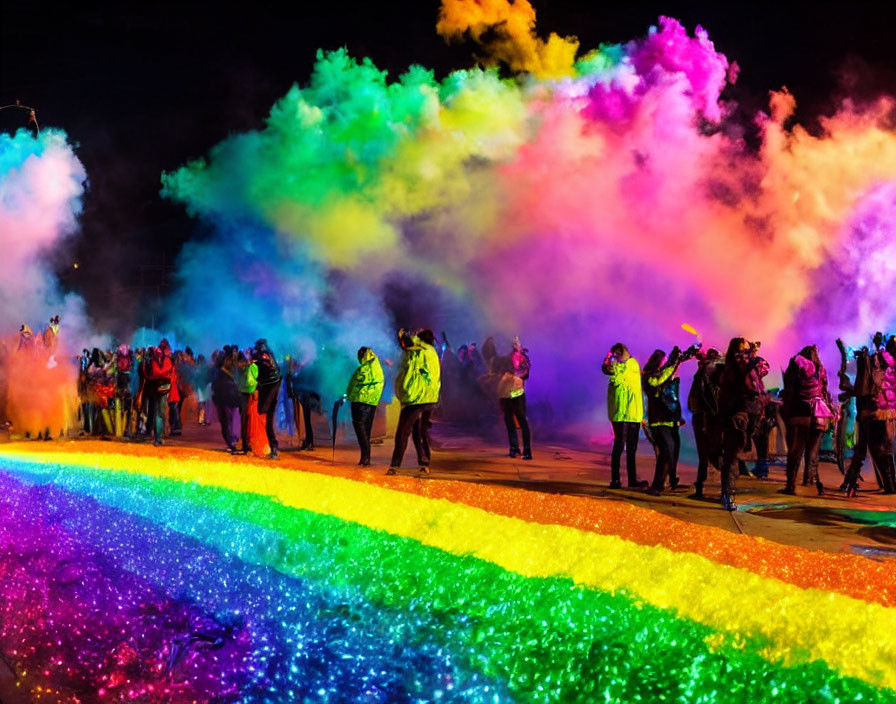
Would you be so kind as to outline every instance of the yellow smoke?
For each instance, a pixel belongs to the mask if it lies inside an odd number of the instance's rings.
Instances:
[[[552,32],[546,41],[535,35],[535,12],[528,0],[442,0],[437,30],[439,34],[449,40],[462,38],[468,36],[485,47],[494,60],[504,62],[515,71],[532,73],[539,78],[560,78],[572,74],[575,57],[579,44],[575,37],[563,38]]]

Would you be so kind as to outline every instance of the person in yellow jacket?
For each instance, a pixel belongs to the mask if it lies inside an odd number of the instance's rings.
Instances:
[[[384,374],[380,363],[374,351],[367,347],[361,347],[357,353],[359,365],[350,380],[346,392],[346,397],[351,403],[352,422],[361,451],[359,466],[369,466],[371,453],[370,437],[376,412],[384,387]]]
[[[421,473],[428,473],[431,459],[429,438],[430,416],[439,400],[441,388],[440,369],[440,360],[435,348],[435,334],[429,329],[422,330],[416,335],[412,335],[403,329],[397,334],[404,353],[402,363],[395,380],[395,393],[402,406],[395,437],[395,445],[388,474],[395,474],[401,465],[409,437],[413,436]]]
[[[636,455],[643,413],[643,402],[640,365],[623,343],[617,343],[611,347],[602,364],[602,372],[609,376],[607,407],[614,434],[614,442],[611,455],[611,479],[610,488],[621,488],[620,466],[622,451],[626,450],[628,488],[646,488],[649,482],[637,479]]]

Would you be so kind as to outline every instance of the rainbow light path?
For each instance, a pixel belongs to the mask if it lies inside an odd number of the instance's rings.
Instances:
[[[0,666],[25,701],[70,702],[672,702],[896,702],[896,568],[858,556],[819,553],[688,523],[631,504],[451,481],[427,481],[338,468],[298,471],[200,450],[135,448],[126,453],[16,447],[0,451]]]

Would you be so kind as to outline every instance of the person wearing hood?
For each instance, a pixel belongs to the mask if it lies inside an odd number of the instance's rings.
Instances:
[[[394,475],[401,466],[409,438],[413,436],[421,473],[428,473],[430,462],[429,430],[431,413],[439,401],[441,386],[440,360],[434,346],[434,333],[430,330],[423,330],[417,335],[412,335],[403,329],[398,332],[399,341],[404,353],[401,366],[395,380],[395,394],[402,405],[395,437],[395,446],[387,474]]]
[[[163,444],[162,438],[169,395],[172,389],[174,370],[170,347],[166,339],[163,339],[158,347],[154,348],[152,356],[147,358],[144,363],[145,391],[149,399],[148,422],[152,423],[154,445],[159,446]]]
[[[786,486],[779,493],[794,495],[798,470],[801,463],[805,462],[807,483],[815,483],[818,495],[823,495],[823,486],[818,473],[819,451],[823,434],[836,417],[835,406],[827,387],[827,375],[815,345],[808,345],[792,358],[784,374],[784,384],[783,403],[781,411],[786,424],[787,455]]]
[[[357,354],[359,365],[350,379],[346,392],[346,397],[351,403],[352,422],[361,452],[359,466],[369,466],[371,462],[371,447],[370,438],[376,412],[384,387],[384,376],[381,364],[373,350],[367,347],[361,347]]]
[[[270,450],[269,459],[275,459],[279,458],[278,445],[275,430],[276,405],[282,381],[282,376],[274,354],[268,344],[266,339],[262,338],[256,341],[253,351],[253,360],[257,368],[258,413],[265,416],[265,427]]]
[[[604,359],[601,369],[609,378],[607,401],[607,408],[613,431],[614,439],[611,456],[611,479],[610,488],[617,489],[621,488],[620,465],[623,449],[626,453],[627,475],[627,484],[629,488],[647,488],[648,482],[637,478],[636,456],[643,414],[643,400],[640,366],[624,344],[616,343],[610,349]]]

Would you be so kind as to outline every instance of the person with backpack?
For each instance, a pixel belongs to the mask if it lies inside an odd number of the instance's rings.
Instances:
[[[814,345],[808,345],[790,360],[784,376],[783,402],[781,412],[786,424],[787,453],[786,485],[779,493],[795,495],[796,477],[801,463],[805,463],[808,482],[815,483],[818,495],[823,495],[823,486],[818,473],[819,451],[823,434],[836,418],[835,406],[827,387],[827,374]]]
[[[498,382],[498,397],[508,435],[509,447],[509,457],[513,458],[521,455],[523,460],[532,460],[530,430],[526,415],[525,381],[529,379],[530,365],[528,350],[522,346],[517,336],[513,344],[513,349],[509,357],[504,358],[491,355],[492,365],[498,364],[500,375]],[[517,434],[517,423],[522,437],[522,453]]]

